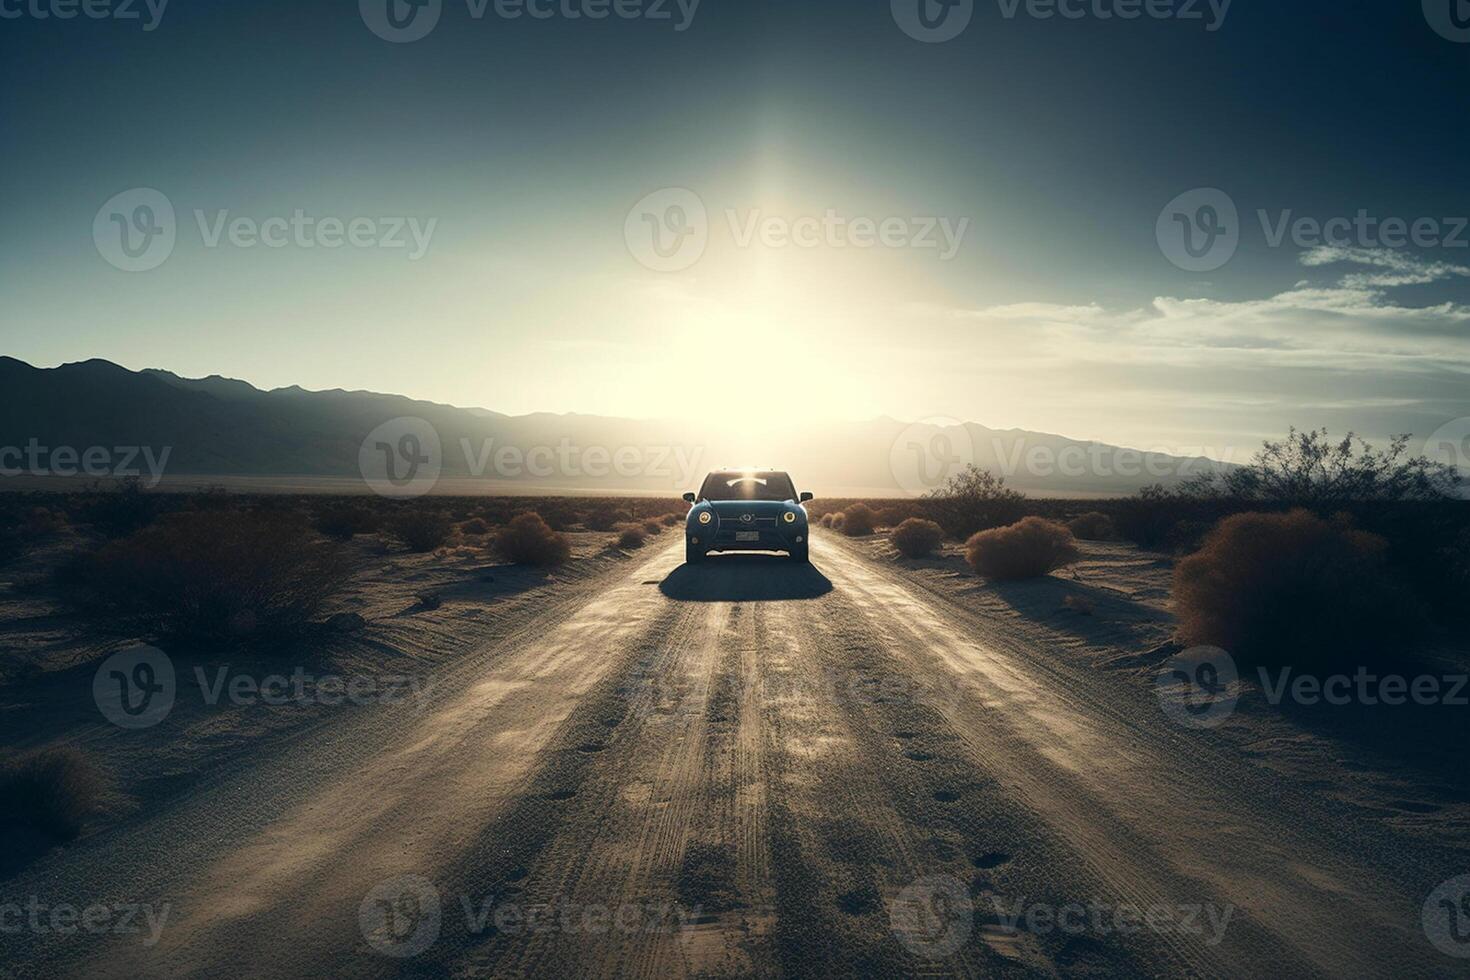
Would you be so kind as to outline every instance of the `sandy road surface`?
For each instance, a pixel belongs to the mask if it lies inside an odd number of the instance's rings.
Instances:
[[[756,557],[685,568],[675,540],[530,612],[509,638],[444,668],[425,700],[366,711],[239,771],[218,774],[200,791],[46,859],[6,884],[0,897],[87,906],[102,900],[169,908],[159,937],[7,932],[2,975],[186,976],[829,975],[858,971],[895,975],[1451,976],[1459,964],[1431,948],[1418,925],[1423,896],[1448,873],[1446,856],[1347,817],[1305,789],[1236,758],[1209,734],[1172,725],[1149,692],[1061,657],[1024,631],[1002,626],[904,571],[869,559],[844,540],[816,540],[811,568]]]

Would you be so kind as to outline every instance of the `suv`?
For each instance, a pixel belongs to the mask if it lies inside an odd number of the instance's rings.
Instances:
[[[698,494],[686,493],[683,499],[693,505],[686,521],[686,563],[701,563],[710,552],[787,552],[795,562],[809,562],[809,537],[808,516],[803,504],[813,499],[813,494],[805,492],[798,494],[788,473],[772,471],[722,471],[708,474]]]

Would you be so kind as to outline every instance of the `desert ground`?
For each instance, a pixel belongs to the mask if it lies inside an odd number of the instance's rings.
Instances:
[[[1403,733],[1271,706],[1246,676],[1234,715],[1214,729],[1178,725],[1164,708],[1154,678],[1173,653],[1169,557],[1119,542],[1088,542],[1074,567],[1033,581],[993,584],[968,573],[953,543],[926,560],[901,559],[882,534],[857,539],[818,529],[809,567],[772,556],[731,557],[686,567],[677,525],[632,550],[579,530],[571,562],[551,572],[500,564],[471,548],[404,554],[367,535],[352,540],[357,570],[342,611],[363,617],[354,628],[322,633],[307,652],[173,658],[179,679],[174,709],[156,727],[128,731],[99,715],[92,679],[116,640],[92,640],[28,581],[64,541],[0,572],[2,742],[19,749],[65,741],[103,760],[115,780],[108,812],[65,846],[12,850],[0,898],[41,925],[0,934],[4,977],[460,976],[1444,976],[1460,965],[1426,942],[1420,910],[1436,884],[1470,868],[1470,802],[1452,738],[1442,754],[1395,752]],[[218,697],[231,677],[259,678],[305,666],[305,698]],[[364,676],[396,693],[340,704],[310,696],[323,675]],[[103,907],[94,929],[50,913]]]

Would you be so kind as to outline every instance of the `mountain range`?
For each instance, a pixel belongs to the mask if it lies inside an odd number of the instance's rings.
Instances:
[[[967,462],[1004,476],[1011,487],[1039,496],[1101,496],[1129,493],[1154,482],[1168,485],[1223,465],[1207,459],[1150,453],[1044,433],[955,422],[907,423],[892,419],[817,423],[771,434],[709,432],[692,422],[546,414],[511,416],[480,408],[463,408],[368,391],[309,391],[297,386],[268,390],[217,375],[195,380],[157,369],[133,371],[99,358],[43,370],[11,357],[0,357],[0,472],[12,477],[19,456],[5,447],[72,447],[79,456],[91,448],[146,447],[158,459],[167,451],[165,483],[181,478],[270,478],[285,486],[293,480],[361,483],[364,463],[385,430],[395,446],[399,431],[429,433],[418,446],[433,443],[440,492],[680,492],[694,487],[707,470],[746,463],[790,470],[802,487],[827,495],[905,496],[925,492]]]

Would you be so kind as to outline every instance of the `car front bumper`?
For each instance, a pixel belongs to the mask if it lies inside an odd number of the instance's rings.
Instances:
[[[808,531],[804,527],[794,526],[788,531],[781,529],[753,529],[722,527],[712,531],[706,528],[686,532],[686,541],[690,547],[707,553],[756,552],[779,551],[789,552],[806,544]]]

